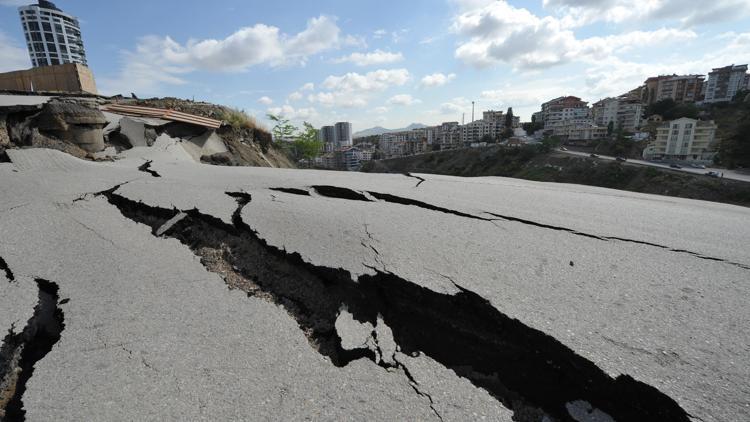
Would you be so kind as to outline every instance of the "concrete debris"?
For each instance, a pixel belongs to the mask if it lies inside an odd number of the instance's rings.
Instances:
[[[0,161],[8,161],[6,149],[30,147],[57,149],[79,158],[101,161],[127,158],[123,153],[134,148],[152,148],[160,137],[167,136],[178,140],[179,148],[162,151],[183,156],[182,149],[195,162],[226,166],[294,167],[283,151],[274,150],[269,133],[257,128],[235,128],[228,126],[220,126],[221,121],[205,116],[217,113],[198,109],[199,113],[191,117],[189,113],[176,112],[124,105],[102,106],[105,111],[100,110],[102,99],[67,97],[34,100],[34,96],[12,96],[0,94]],[[180,108],[180,100],[174,100],[168,103]]]
[[[76,102],[53,101],[44,105],[40,113],[30,123],[43,134],[59,139],[66,140],[78,146],[85,151],[94,153],[104,149],[103,128],[108,123],[102,112],[95,108],[85,106]]]

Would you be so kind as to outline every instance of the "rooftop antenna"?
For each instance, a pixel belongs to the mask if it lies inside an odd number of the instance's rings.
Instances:
[[[472,103],[472,116],[471,121],[473,124],[474,120],[475,103],[473,100]]]

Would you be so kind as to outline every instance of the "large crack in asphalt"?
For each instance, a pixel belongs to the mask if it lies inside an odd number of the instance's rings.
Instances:
[[[684,254],[700,259],[723,263],[748,270],[750,265],[715,257],[684,249],[676,248],[651,242],[614,236],[605,236],[588,233],[569,228],[541,223],[522,218],[489,212],[484,213],[495,218],[489,218],[454,210],[417,200],[379,192],[368,191],[365,193],[378,200],[390,203],[408,206],[413,206],[428,210],[454,215],[465,218],[486,221],[499,221],[503,220],[551,230],[565,232],[574,235],[602,241],[616,241],[637,244],[666,250],[670,252]],[[322,190],[314,189],[322,196],[340,199],[350,199],[354,196],[361,195],[366,201],[366,196],[362,193],[347,188],[337,188],[337,195],[326,195],[330,190]],[[297,194],[293,190],[285,193]],[[339,193],[349,191],[344,194]],[[279,190],[283,188],[275,188]]]
[[[231,224],[196,210],[182,210],[153,207],[118,195],[115,189],[100,193],[127,218],[151,227],[153,234],[180,213],[187,215],[163,232],[165,236],[177,239],[193,251],[209,271],[222,274],[228,285],[280,305],[295,319],[313,347],[340,368],[355,360],[368,359],[381,366],[388,366],[370,349],[344,350],[334,324],[343,306],[360,322],[376,324],[379,316],[389,328],[402,353],[414,355],[423,353],[491,394],[514,412],[517,421],[539,420],[538,414],[523,409],[537,409],[557,420],[573,420],[565,405],[582,400],[620,421],[640,420],[687,421],[689,416],[675,401],[655,388],[626,375],[611,377],[589,360],[577,354],[554,338],[500,312],[485,299],[463,288],[455,295],[437,293],[390,273],[375,270],[375,275],[362,275],[354,282],[347,270],[309,264],[296,252],[292,253],[269,244],[241,218],[242,209],[252,200],[248,193],[227,193],[239,202]],[[523,416],[528,413],[535,414],[534,418]],[[336,190],[335,195],[349,195]]]
[[[63,311],[60,307],[65,301],[59,301],[59,289],[56,283],[42,279],[35,279],[38,289],[38,302],[35,307],[33,316],[29,319],[24,329],[18,334],[13,326],[3,340],[0,350],[0,420],[8,422],[25,420],[26,413],[23,403],[23,398],[28,380],[32,377],[36,364],[48,354],[61,337],[61,333],[65,328]]]
[[[153,161],[149,160],[137,168],[139,171],[147,173],[156,178],[160,178],[161,176],[159,173],[154,170],[150,168],[153,162]]]
[[[14,274],[2,256],[0,256],[0,269],[4,272],[8,282],[12,282],[16,280]]]
[[[416,179],[419,181],[418,182],[415,186],[415,188],[421,187],[419,186],[427,180],[423,178],[407,172],[407,173],[402,174],[407,177]]]

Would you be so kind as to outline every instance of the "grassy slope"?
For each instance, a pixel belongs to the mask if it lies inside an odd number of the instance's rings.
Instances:
[[[441,174],[470,177],[485,176],[505,176],[537,181],[582,184],[631,191],[704,200],[750,206],[750,183],[715,179],[709,177],[653,168],[602,161],[580,157],[573,157],[557,153],[534,154],[530,151],[508,150],[495,146],[491,147],[442,152],[375,162],[365,167],[364,171],[374,172],[403,173],[407,172]]]

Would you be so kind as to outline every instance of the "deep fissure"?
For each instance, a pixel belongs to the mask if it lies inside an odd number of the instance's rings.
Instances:
[[[42,279],[35,279],[38,289],[38,302],[31,317],[22,332],[15,334],[12,328],[5,338],[0,353],[0,373],[3,388],[0,392],[0,402],[5,404],[4,408],[0,407],[0,412],[5,413],[1,419],[8,422],[25,420],[26,413],[23,403],[23,396],[26,390],[27,383],[34,373],[36,363],[44,358],[61,338],[61,333],[65,328],[63,311],[60,307],[59,288],[56,283]]]
[[[557,340],[499,312],[483,298],[463,288],[457,295],[439,294],[389,273],[378,272],[374,275],[363,275],[355,282],[346,270],[310,265],[297,253],[290,253],[270,245],[241,219],[241,209],[252,200],[248,194],[231,194],[239,201],[231,225],[196,210],[184,211],[157,208],[133,201],[109,191],[101,193],[126,217],[149,226],[154,230],[181,211],[189,216],[181,220],[166,234],[179,240],[199,256],[207,269],[213,265],[205,251],[217,251],[250,286],[246,290],[249,295],[263,295],[286,309],[296,320],[314,347],[339,367],[357,359],[366,358],[376,362],[375,353],[368,349],[344,350],[334,324],[343,304],[357,321],[376,323],[379,314],[391,329],[395,340],[404,353],[411,354],[421,352],[491,393],[510,409],[539,408],[560,420],[570,420],[564,404],[577,400],[584,400],[618,420],[642,420],[687,421],[687,415],[674,400],[650,386],[625,375],[613,379],[591,362],[575,353]]]
[[[155,171],[150,168],[152,163],[151,159],[140,166],[138,168],[139,171],[145,172],[156,178],[160,178],[162,176],[157,172]]]
[[[367,193],[378,200],[401,205],[412,206],[443,213],[455,215],[461,217],[485,221],[493,221],[504,220],[541,228],[564,232],[579,236],[602,241],[618,241],[637,244],[654,247],[676,253],[683,253],[697,258],[711,261],[724,263],[746,269],[750,269],[750,265],[748,265],[724,259],[709,256],[699,253],[683,249],[679,249],[650,242],[611,236],[601,236],[587,233],[564,227],[550,225],[516,217],[498,214],[490,212],[484,212],[496,218],[487,218],[467,213],[438,206],[421,201],[389,194],[368,191]],[[323,196],[327,196],[342,199],[352,199],[344,197],[344,195],[328,195],[324,192],[317,191]],[[346,190],[358,194],[358,192],[347,189]],[[290,191],[286,193],[297,193]]]
[[[14,274],[5,260],[0,255],[0,269],[4,272],[6,277],[9,282],[11,282],[15,281],[15,277]]]

